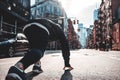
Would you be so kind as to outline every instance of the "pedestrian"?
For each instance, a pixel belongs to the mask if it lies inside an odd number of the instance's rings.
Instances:
[[[108,36],[106,39],[106,51],[109,51],[109,41],[110,41]]]
[[[67,39],[66,38],[63,31],[61,26],[48,19],[36,19],[28,21],[28,22],[25,26],[24,25],[23,32],[27,38],[29,42],[30,48],[30,49],[21,60],[20,60],[13,66],[11,66],[6,77],[6,80],[15,80],[17,79],[22,80],[26,80],[26,73],[24,72],[26,68],[27,68],[31,65],[34,64],[33,69],[33,71],[35,71],[39,73],[42,72],[40,61],[40,60],[43,56],[46,48],[49,41],[54,41],[59,40],[61,45],[62,54],[64,61],[64,66],[63,70],[71,70],[73,69],[70,64],[70,52]]]

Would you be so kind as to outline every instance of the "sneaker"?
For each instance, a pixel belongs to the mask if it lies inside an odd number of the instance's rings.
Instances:
[[[5,79],[6,80],[26,80],[26,75],[23,71],[18,68],[14,66],[12,66],[9,70],[7,75]]]
[[[42,71],[41,66],[35,65],[33,67],[33,72],[38,73],[38,74],[43,72],[43,69]]]
[[[65,67],[62,69],[66,71],[70,71],[74,68],[70,66],[71,67]]]

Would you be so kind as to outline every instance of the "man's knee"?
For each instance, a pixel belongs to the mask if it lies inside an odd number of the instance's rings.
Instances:
[[[32,59],[33,57],[35,61],[38,61],[42,56],[43,58],[44,52],[45,51],[38,49],[31,49],[28,54],[28,56],[29,54]]]
[[[28,51],[28,53],[26,53],[22,61],[24,64],[29,64],[30,65],[40,60],[41,57],[43,57],[44,53],[45,52],[39,49],[30,49],[32,50]],[[29,61],[28,62],[28,60],[29,60]]]

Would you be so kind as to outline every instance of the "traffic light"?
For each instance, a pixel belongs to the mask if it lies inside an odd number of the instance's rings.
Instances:
[[[79,24],[79,20],[77,20],[77,24]]]
[[[73,24],[76,24],[76,22],[77,21],[73,20]]]
[[[79,20],[73,20],[73,24],[79,24]]]

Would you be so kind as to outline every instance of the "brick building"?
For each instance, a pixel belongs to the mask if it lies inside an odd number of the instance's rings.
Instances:
[[[112,19],[113,27],[113,31],[112,29],[113,33],[113,45],[112,46],[113,50],[120,50],[120,1],[118,0],[113,0],[111,1],[112,5],[112,17],[113,21]]]
[[[72,19],[68,19],[68,37],[67,38],[69,42],[69,45],[70,49],[75,49],[80,48],[80,44],[78,39],[78,35],[76,33],[74,29],[73,24],[71,20]]]
[[[106,50],[110,49],[115,50],[120,50],[120,1],[118,0],[102,0],[98,13],[98,20],[94,22],[94,41],[93,41],[96,46],[97,43],[97,47],[98,46],[100,50]]]

